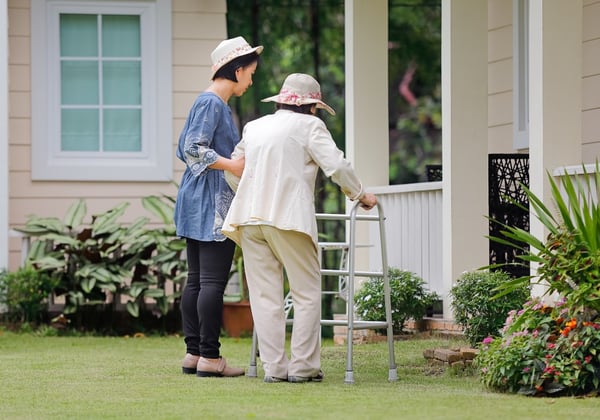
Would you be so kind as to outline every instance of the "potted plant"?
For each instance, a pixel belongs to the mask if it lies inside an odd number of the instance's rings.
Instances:
[[[228,286],[224,295],[223,318],[222,326],[227,335],[231,337],[238,337],[252,334],[253,328],[253,320],[248,297],[249,293],[244,268],[243,255],[240,247],[236,245]]]

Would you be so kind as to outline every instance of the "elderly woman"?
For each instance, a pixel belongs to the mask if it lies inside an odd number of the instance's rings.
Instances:
[[[266,382],[295,382],[322,381],[323,375],[320,366],[320,332],[321,278],[318,257],[317,228],[314,201],[315,181],[319,168],[336,183],[350,200],[359,200],[364,208],[369,209],[378,204],[375,195],[365,192],[353,169],[336,145],[324,122],[314,114],[319,107],[334,115],[333,109],[321,100],[320,84],[312,77],[305,74],[291,74],[285,80],[279,94],[262,100],[277,103],[277,111],[247,124],[244,128],[241,142],[237,145],[233,157],[245,156],[245,168],[239,180],[226,172],[226,178],[237,191],[221,231],[236,241],[242,247],[253,315]],[[294,307],[294,321],[291,342],[291,358],[287,357],[285,350],[286,328],[284,309],[284,267],[287,274]]]

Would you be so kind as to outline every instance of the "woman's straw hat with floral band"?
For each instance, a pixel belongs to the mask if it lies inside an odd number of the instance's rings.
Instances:
[[[263,46],[251,47],[243,37],[240,36],[222,41],[213,51],[211,54],[212,65],[211,70],[211,75],[210,79],[212,80],[219,69],[236,58],[242,56],[255,52],[260,55],[263,50]]]
[[[316,104],[317,108],[326,109],[331,115],[335,115],[335,111],[331,107],[321,100],[321,96],[320,84],[310,75],[298,73],[294,73],[287,76],[278,95],[269,97],[262,100],[264,102],[274,102],[284,104],[293,105]]]

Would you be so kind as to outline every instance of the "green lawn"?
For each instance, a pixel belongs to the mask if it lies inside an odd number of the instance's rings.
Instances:
[[[483,389],[476,377],[441,372],[430,367],[422,355],[423,349],[464,344],[453,339],[414,339],[398,341],[395,347],[399,381],[388,383],[387,347],[385,343],[355,345],[354,350],[354,385],[343,384],[347,348],[323,341],[322,364],[326,377],[322,383],[292,384],[286,383],[264,384],[259,366],[259,378],[200,378],[181,374],[180,361],[184,351],[182,337],[42,337],[30,334],[15,334],[0,330],[0,419],[113,419],[132,418],[161,419],[351,419],[589,419],[600,417],[600,398],[532,398],[492,393]],[[249,360],[250,338],[238,339],[223,339],[222,351],[231,364],[247,366]]]

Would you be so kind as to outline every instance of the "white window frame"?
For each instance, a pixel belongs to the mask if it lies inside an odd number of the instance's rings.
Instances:
[[[171,0],[90,1],[74,0],[31,0],[32,90],[32,180],[96,181],[172,181],[172,137],[171,14]],[[61,152],[60,99],[59,13],[126,14],[140,15],[141,56],[142,60],[142,151],[135,153],[117,153]]]
[[[513,147],[517,150],[529,149],[529,0],[513,0]]]

